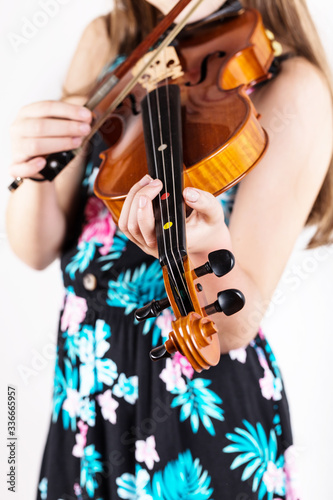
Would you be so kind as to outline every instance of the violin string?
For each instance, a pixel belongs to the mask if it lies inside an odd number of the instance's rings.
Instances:
[[[172,232],[170,227],[168,232],[170,248],[172,257],[176,265],[176,269],[181,280],[183,286],[185,289],[185,284],[183,278],[183,276],[174,251],[174,246],[172,240]],[[159,87],[157,86],[156,90],[157,102],[158,116],[160,139],[160,144],[163,145],[164,141],[162,133],[162,123],[160,105]],[[163,175],[164,193],[170,193],[170,188],[168,184],[165,166],[165,154],[163,148],[161,152],[162,158],[163,171]],[[167,220],[161,220],[163,235],[165,234],[164,228],[165,224],[170,223],[170,200],[168,195],[165,200],[167,215]],[[176,285],[174,270],[171,265],[171,260],[169,259],[169,255],[167,251],[165,251],[166,258],[173,276],[174,282]],[[180,299],[184,310],[186,310],[183,300],[180,293],[177,293]],[[161,205],[161,197],[159,193],[159,199],[161,214],[162,219],[163,217],[163,213]],[[169,113],[170,116],[170,102],[168,98],[167,102]],[[174,156],[170,155],[173,170],[174,166],[173,161],[173,157]],[[174,211],[175,215],[175,219],[177,218],[176,211],[176,205],[174,204],[175,209]],[[172,141],[170,141],[170,149],[172,152]],[[166,86],[168,89],[168,80],[166,77]],[[174,186],[172,186],[172,192],[174,197]],[[166,51],[163,52],[165,59],[166,57]],[[166,68],[166,58],[164,66]],[[169,122],[169,131],[170,129],[170,120]]]
[[[173,147],[171,124],[170,104],[169,85],[168,77],[166,80],[166,90],[168,107],[168,119],[169,127],[168,125],[169,134],[169,138],[171,154],[172,170],[171,168],[172,178],[172,189],[175,211],[174,209],[175,219],[175,226],[176,230],[175,233],[176,245],[179,261],[182,262],[182,257],[180,252],[179,239],[179,235],[178,231],[179,227],[178,222],[178,216],[176,200],[176,195],[175,191],[176,191],[175,179]],[[187,288],[183,278],[184,274],[184,269],[182,265],[178,265],[179,272],[185,291]],[[168,218],[169,216],[169,206],[168,208]],[[167,192],[170,192],[168,188]],[[179,139],[182,140],[182,138]]]
[[[154,129],[153,126],[151,104],[151,99],[149,91],[147,89],[147,103],[149,118],[151,137],[152,137],[155,174],[156,178],[158,177],[157,166],[157,162],[156,153],[157,149],[153,132]],[[158,200],[161,217],[161,229],[164,248],[165,252],[165,256],[168,263],[168,267],[171,275],[173,279],[174,284],[176,284],[176,277],[167,252],[166,245],[166,237],[164,229],[163,213],[162,206],[161,197],[159,193]],[[163,141],[161,125],[161,117],[159,105],[159,97],[158,86],[156,89],[156,96],[158,108],[159,127],[160,137],[160,141],[163,145]],[[165,170],[165,165],[164,150],[161,151],[162,156],[163,172],[163,181],[164,189],[165,193],[169,192],[167,189],[167,184]],[[174,255],[173,248],[172,244],[170,244],[172,254],[178,269],[178,265]],[[169,201],[167,196],[165,199],[169,217]],[[183,307],[185,310],[185,306],[180,293],[179,297]],[[181,272],[177,269],[180,277],[183,281],[183,276]],[[169,230],[169,235],[171,238],[171,233]]]
[[[174,250],[175,247],[172,240],[173,236],[173,231],[169,230],[169,239],[172,256],[176,266],[180,280],[185,291],[187,290],[186,282],[184,280],[184,270],[183,265],[177,262],[182,262],[179,246],[178,231],[178,221],[175,189],[174,168],[173,143],[172,139],[171,126],[170,101],[168,77],[165,80],[165,85],[167,98],[168,120],[171,165],[172,177],[172,192],[167,183],[167,178],[165,167],[164,149],[161,151],[163,160],[162,164],[163,166],[163,171],[164,189],[165,193],[172,193],[174,204],[174,215],[176,235],[176,247],[179,260],[176,260],[176,256]],[[160,141],[161,145],[165,143],[162,134],[162,128],[159,93],[157,87],[156,91],[159,123]],[[165,223],[170,223],[170,199],[168,195],[165,200],[167,212],[167,221],[162,221],[162,227]],[[162,53],[164,57],[164,67],[167,68],[166,51],[165,49]],[[169,268],[171,268],[170,261],[168,260],[169,264]],[[183,300],[182,302],[184,307]],[[160,194],[159,199],[160,201]],[[166,256],[167,258],[167,251]]]
[[[163,217],[163,213],[161,200],[161,196],[158,194],[158,199],[160,212],[161,216],[161,229],[165,256],[168,263],[168,267],[171,275],[173,279],[173,283],[176,284],[176,277],[173,268],[171,267],[166,246],[166,237],[165,232],[163,229],[164,224]],[[147,96],[147,100],[151,133],[153,145],[154,161],[155,173],[155,177],[158,178],[157,167],[156,150],[155,139],[153,133],[152,113],[151,110],[150,97],[148,92]],[[185,306],[182,299],[181,295],[179,294],[180,299],[183,307],[185,310]],[[164,177],[163,181],[164,188],[166,192],[166,181]],[[164,154],[162,150],[162,158],[164,164]]]

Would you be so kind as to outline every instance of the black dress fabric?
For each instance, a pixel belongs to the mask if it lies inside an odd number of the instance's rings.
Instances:
[[[269,344],[261,331],[249,346],[223,354],[218,365],[200,373],[195,373],[186,358],[178,353],[172,358],[153,363],[148,355],[151,348],[161,344],[171,329],[172,314],[168,309],[155,319],[138,324],[134,317],[135,310],[151,301],[166,296],[159,261],[145,254],[120,232],[103,203],[91,191],[100,160],[98,147],[88,162],[82,186],[82,215],[77,226],[77,233],[65,250],[61,260],[65,291],[64,306],[60,316],[54,386],[52,418],[43,459],[37,496],[38,500],[128,499],[133,500],[209,500],[298,500],[295,470],[295,457],[287,401],[278,365]],[[228,220],[236,192],[235,187],[219,197]]]

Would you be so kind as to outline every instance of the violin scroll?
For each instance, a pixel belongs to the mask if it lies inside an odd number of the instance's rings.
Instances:
[[[239,290],[230,289],[219,292],[217,300],[213,303],[201,308],[193,297],[194,284],[193,280],[206,274],[213,273],[220,278],[230,272],[234,265],[235,260],[233,254],[227,250],[218,250],[209,254],[208,261],[202,266],[186,273],[188,287],[195,306],[195,311],[191,311],[186,315],[177,314],[177,305],[171,294],[166,298],[159,301],[154,300],[142,308],[137,310],[135,314],[137,320],[142,321],[158,315],[162,310],[171,305],[178,316],[172,323],[172,330],[167,341],[162,345],[151,350],[150,358],[155,361],[170,357],[177,351],[186,357],[194,369],[199,372],[217,364],[220,358],[220,347],[216,327],[209,317],[213,313],[222,312],[228,317],[242,309],[245,303],[244,295]]]

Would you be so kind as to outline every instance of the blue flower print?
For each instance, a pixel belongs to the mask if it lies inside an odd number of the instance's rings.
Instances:
[[[154,299],[160,299],[166,296],[161,266],[156,259],[149,267],[144,263],[132,272],[129,268],[125,273],[121,273],[118,277],[117,281],[109,281],[108,286],[108,295],[107,304],[114,307],[124,307],[126,316],[138,308],[142,307]],[[143,333],[146,334],[154,324],[155,318],[149,318],[145,323]]]
[[[48,481],[48,480],[45,476],[40,482],[38,488],[40,492],[40,495],[42,500],[46,500],[47,499]]]
[[[110,327],[102,320],[97,320],[95,330],[90,325],[86,325],[82,328],[79,349],[79,355],[81,363],[80,368],[80,393],[84,396],[103,390],[103,383],[110,386],[118,376],[116,363],[109,358],[101,359],[109,348],[110,344],[105,340],[111,336]]]
[[[215,436],[215,430],[211,418],[214,418],[220,421],[224,421],[223,410],[218,405],[222,403],[221,398],[215,393],[206,387],[211,384],[211,381],[206,379],[196,378],[192,380],[187,379],[186,388],[176,388],[171,391],[172,394],[180,394],[173,399],[171,406],[173,408],[181,405],[180,416],[180,421],[184,422],[189,416],[193,433],[197,433],[200,420],[210,435]]]
[[[101,454],[95,450],[95,445],[92,444],[84,448],[84,454],[81,460],[80,469],[81,467],[80,476],[80,483],[81,487],[85,487],[89,498],[94,498],[95,493],[95,489],[98,487],[98,483],[96,479],[96,474],[103,472],[103,467],[102,463],[99,459],[101,458]]]
[[[76,416],[74,413],[71,417],[67,410],[62,407],[65,400],[70,392],[74,393],[77,392],[78,384],[78,370],[76,367],[72,367],[70,360],[64,357],[65,374],[63,374],[59,365],[59,359],[57,355],[55,369],[53,400],[52,422],[56,422],[58,418],[61,407],[62,408],[63,425],[66,430],[71,422],[71,429],[76,430]]]
[[[65,339],[64,346],[64,350],[67,354],[72,364],[75,364],[76,359],[79,355],[79,349],[80,331],[79,331],[75,333],[71,334],[67,331],[66,331],[62,333],[62,337]]]
[[[268,341],[265,338],[265,351],[269,354],[269,358],[274,372],[275,376],[281,378],[281,374],[276,358]]]
[[[235,433],[229,433],[225,436],[233,443],[224,448],[222,452],[229,453],[236,453],[238,454],[231,464],[230,469],[233,470],[246,464],[241,477],[241,481],[246,481],[253,475],[252,489],[253,493],[258,491],[258,500],[266,499],[273,500],[274,494],[285,496],[286,484],[286,480],[283,468],[284,464],[284,456],[277,457],[277,440],[275,431],[271,429],[268,440],[261,423],[257,423],[255,428],[248,421],[242,420],[245,428],[235,428]]]
[[[150,484],[148,472],[137,465],[136,468],[136,475],[125,473],[115,480],[118,487],[117,493],[120,498],[128,500],[210,500],[214,489],[210,487],[211,479],[207,471],[203,471],[198,458],[194,460],[189,449],[183,453],[179,454],[177,459],[168,463],[164,469],[155,473]]]
[[[86,270],[88,266],[93,259],[98,246],[102,246],[102,243],[97,242],[93,239],[89,241],[81,241],[77,247],[78,251],[66,267],[64,272],[68,273],[71,279],[74,280],[76,272],[78,271],[82,273]]]
[[[117,230],[114,236],[113,243],[111,248],[107,255],[97,258],[97,262],[105,263],[101,268],[102,271],[107,271],[112,267],[115,260],[120,258],[121,254],[126,250],[126,246],[128,239],[123,233]]]
[[[135,403],[138,398],[138,376],[131,376],[128,379],[124,373],[121,373],[118,378],[118,382],[113,388],[113,394],[118,397],[124,397],[125,401],[131,404],[135,404]]]
[[[274,399],[272,400],[277,401],[282,398],[282,394],[283,386],[280,372],[277,366],[275,358],[268,343],[265,340],[265,350],[257,344],[257,340],[253,340],[250,345],[255,349],[259,362],[264,371],[264,376],[259,381],[259,383],[263,397],[266,399]],[[268,353],[271,363],[272,371],[268,363],[267,357],[264,352]]]
[[[209,488],[211,479],[207,471],[203,471],[198,457],[194,461],[190,449],[182,453],[180,453],[177,460],[168,463],[163,471],[159,471],[154,474],[152,479],[151,490],[153,499],[170,500],[177,500],[181,499],[192,500],[206,500],[210,499],[213,492],[213,488]]]
[[[126,60],[127,56],[123,55],[117,55],[113,61],[110,63],[112,64],[108,63],[104,68],[100,74],[98,78],[98,81],[102,80],[102,78],[109,73],[113,72],[118,66]]]
[[[135,476],[131,474],[127,473],[121,474],[123,475],[116,479],[116,483],[118,487],[117,492],[119,498],[129,500],[153,500],[152,496],[146,492],[146,488],[149,487],[149,482],[150,478],[149,473],[145,470],[140,468],[136,472]]]
[[[95,426],[95,419],[96,415],[95,406],[95,400],[91,400],[87,397],[81,400],[81,403],[79,413],[79,417],[91,427]]]
[[[223,209],[225,221],[226,225],[229,225],[230,218],[232,211],[238,187],[238,185],[236,185],[227,190],[217,197],[221,204]]]
[[[83,180],[82,184],[83,186],[87,186],[87,194],[92,196],[93,192],[93,188],[95,180],[99,170],[99,167],[95,166],[94,167],[94,163],[91,159],[87,164],[85,172],[85,177]]]

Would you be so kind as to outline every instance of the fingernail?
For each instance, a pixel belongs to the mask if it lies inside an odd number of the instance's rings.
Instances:
[[[74,147],[78,147],[80,144],[81,146],[81,144],[83,140],[83,138],[79,137],[77,138],[73,138],[72,141]]]
[[[39,168],[44,167],[46,163],[46,159],[42,158],[38,159],[36,162],[36,166]]]
[[[140,196],[139,201],[139,208],[144,208],[146,206],[147,202],[147,200],[145,196]]]
[[[90,118],[91,116],[91,111],[84,107],[82,107],[79,111],[79,113],[80,117],[85,118]]]
[[[144,186],[148,184],[152,181],[152,179],[147,173],[139,182],[140,185]]]
[[[159,186],[161,185],[161,181],[158,179],[153,180],[150,184],[152,186]]]
[[[199,198],[199,192],[192,188],[187,188],[185,192],[185,196],[188,201],[193,202],[197,201]]]
[[[89,133],[91,129],[90,125],[86,124],[81,124],[79,127],[80,131],[85,134],[88,134]]]

